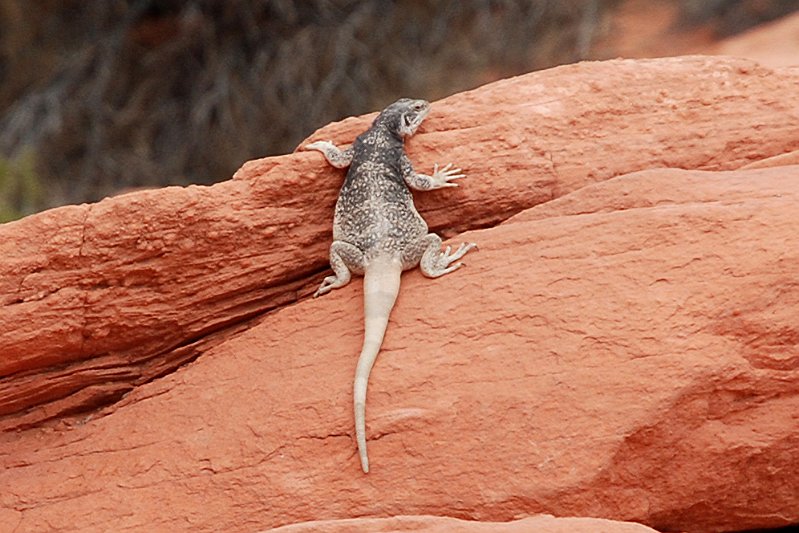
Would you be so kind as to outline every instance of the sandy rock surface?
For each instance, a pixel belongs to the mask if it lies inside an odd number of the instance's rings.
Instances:
[[[407,148],[419,171],[453,160],[469,175],[460,188],[417,197],[420,210],[437,231],[481,245],[460,271],[434,281],[407,272],[380,357],[370,380],[367,423],[372,474],[360,473],[352,437],[351,380],[362,332],[361,280],[316,300],[308,298],[325,270],[333,201],[343,173],[326,167],[317,153],[300,153],[246,163],[233,180],[211,187],[168,188],[53,210],[0,227],[0,450],[0,522],[13,531],[254,531],[326,518],[443,515],[483,522],[507,522],[542,513],[643,523],[657,530],[718,531],[799,523],[799,337],[795,317],[799,315],[799,167],[778,158],[799,150],[799,109],[793,101],[799,76],[795,69],[771,71],[744,60],[691,58],[584,63],[507,80],[436,103],[424,130]],[[347,143],[368,123],[364,117],[330,125],[311,137]],[[768,159],[765,168],[738,169]]]
[[[444,533],[588,533],[652,533],[656,531],[640,524],[589,518],[560,518],[544,515],[507,522],[475,522],[435,516],[396,517],[384,519],[356,519],[317,521],[274,528],[262,533],[372,533],[395,532]]]
[[[344,173],[326,166],[317,152],[296,154],[247,162],[232,180],[210,187],[171,188],[133,193],[86,205],[59,208],[0,227],[0,322],[10,324],[0,335],[0,429],[26,427],[73,412],[113,402],[127,392],[198,357],[251,318],[312,293],[325,267],[332,207]],[[436,163],[456,162],[471,177],[462,188],[419,195],[417,205],[433,229],[449,236],[468,229],[492,226],[518,212],[611,177],[651,167],[727,170],[799,149],[799,108],[795,103],[799,72],[766,70],[749,61],[693,57],[577,64],[505,80],[436,103],[422,133],[410,141],[408,151],[420,172]],[[328,125],[310,138],[348,143],[369,124],[366,117]]]

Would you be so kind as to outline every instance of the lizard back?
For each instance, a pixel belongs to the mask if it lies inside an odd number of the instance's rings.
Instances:
[[[379,125],[375,125],[358,137],[353,145],[354,156],[337,201],[333,226],[333,239],[344,241],[357,246],[369,258],[384,255],[397,255],[424,236],[428,230],[427,225],[415,208],[411,191],[403,180],[400,161],[404,152],[403,141]]]

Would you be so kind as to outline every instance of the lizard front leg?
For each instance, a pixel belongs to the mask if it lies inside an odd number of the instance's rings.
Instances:
[[[333,241],[330,248],[330,263],[335,275],[326,277],[314,295],[316,297],[326,293],[333,289],[340,288],[349,283],[352,273],[360,274],[364,273],[365,262],[363,253],[359,248],[354,245],[344,241]]]
[[[434,167],[434,171],[432,175],[420,174],[416,173],[407,155],[403,154],[401,158],[401,167],[403,179],[409,187],[417,190],[424,191],[433,190],[446,187],[454,187],[459,186],[451,181],[465,177],[459,168],[453,168],[451,163],[440,169],[437,164]]]
[[[330,141],[319,141],[306,145],[302,150],[315,150],[321,152],[325,157],[329,164],[337,168],[345,168],[351,165],[353,154],[352,147],[342,150],[337,147]]]

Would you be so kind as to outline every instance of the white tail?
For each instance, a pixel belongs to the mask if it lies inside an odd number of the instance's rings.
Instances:
[[[362,468],[365,473],[369,473],[369,467],[366,444],[365,415],[365,404],[369,376],[382,344],[390,313],[393,307],[398,293],[402,269],[400,261],[395,259],[371,261],[365,269],[364,286],[364,303],[365,329],[363,346],[357,364],[354,385],[354,413],[357,444]]]

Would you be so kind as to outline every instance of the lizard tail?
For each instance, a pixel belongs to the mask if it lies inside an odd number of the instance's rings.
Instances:
[[[364,284],[364,301],[365,329],[363,346],[357,364],[354,385],[354,413],[357,445],[362,468],[365,474],[369,472],[366,442],[365,417],[365,406],[368,378],[381,346],[386,329],[390,313],[393,307],[398,293],[402,268],[399,260],[390,259],[370,262],[365,269]]]

